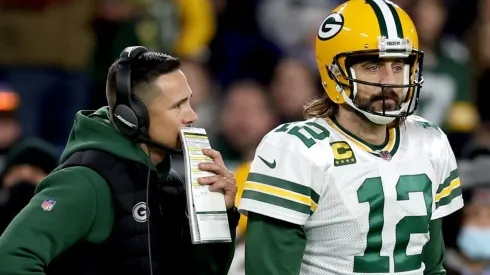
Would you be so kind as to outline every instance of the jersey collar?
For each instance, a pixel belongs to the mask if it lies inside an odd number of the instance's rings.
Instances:
[[[392,158],[398,149],[400,141],[400,130],[398,127],[388,130],[387,137],[383,144],[379,145],[374,145],[367,142],[361,139],[353,134],[343,127],[333,118],[326,118],[326,122],[335,129],[342,135],[357,146],[369,153],[370,153],[378,157],[383,157],[380,153],[387,152]]]

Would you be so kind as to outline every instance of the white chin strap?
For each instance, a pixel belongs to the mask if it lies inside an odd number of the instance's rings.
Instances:
[[[344,89],[339,86],[337,88],[341,89],[342,96],[347,104],[356,110],[360,112],[367,118],[372,122],[376,124],[385,125],[390,123],[396,119],[396,117],[385,116],[381,113],[373,114],[360,109],[355,105],[351,99],[346,93]],[[401,104],[400,110],[392,111],[388,111],[384,114],[391,115],[398,115],[403,112],[405,112],[408,108],[410,101],[408,101]],[[410,65],[406,64],[404,67],[404,85],[409,84],[410,69]],[[357,82],[353,82],[353,87],[352,92],[354,100],[357,95]],[[354,69],[351,67],[349,67],[353,79],[356,79],[356,75]],[[409,88],[403,88],[403,98],[405,98]]]

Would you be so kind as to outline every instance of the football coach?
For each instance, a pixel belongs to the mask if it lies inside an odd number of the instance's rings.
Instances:
[[[106,90],[108,106],[94,111],[78,111],[59,166],[40,183],[31,201],[14,219],[0,238],[0,274],[97,275],[120,274],[144,275],[187,274],[227,274],[234,252],[235,231],[240,217],[234,205],[237,188],[233,174],[227,170],[219,152],[210,149],[202,151],[215,162],[201,163],[199,169],[214,172],[215,176],[199,178],[199,184],[210,185],[210,190],[224,193],[232,239],[232,243],[199,244],[192,245],[187,210],[185,185],[182,179],[171,167],[171,155],[181,153],[180,127],[192,124],[198,117],[190,105],[192,92],[176,58],[137,46],[126,48],[108,71]]]

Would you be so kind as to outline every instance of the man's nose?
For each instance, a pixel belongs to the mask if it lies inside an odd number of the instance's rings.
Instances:
[[[397,84],[396,82],[395,73],[393,69],[391,64],[385,64],[385,65],[382,70],[381,79],[381,83],[384,84]]]
[[[188,125],[194,123],[198,120],[198,116],[196,112],[191,108],[188,114],[184,118],[183,124]]]

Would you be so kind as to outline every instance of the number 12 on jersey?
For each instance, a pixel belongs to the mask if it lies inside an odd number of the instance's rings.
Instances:
[[[396,185],[397,201],[409,200],[409,194],[413,192],[423,192],[424,200],[427,215],[423,216],[406,216],[397,223],[395,228],[396,242],[393,253],[394,265],[394,272],[401,272],[415,270],[420,268],[422,263],[422,254],[412,255],[407,255],[407,247],[409,243],[411,234],[420,233],[428,233],[429,224],[432,211],[432,185],[429,177],[425,174],[411,175],[400,176]],[[390,261],[388,256],[382,256],[381,251],[383,242],[382,237],[382,231],[385,226],[384,210],[385,202],[385,196],[383,190],[383,186],[381,177],[367,178],[357,191],[359,203],[369,203],[369,229],[367,234],[366,247],[363,255],[354,257],[354,273],[390,273]]]

